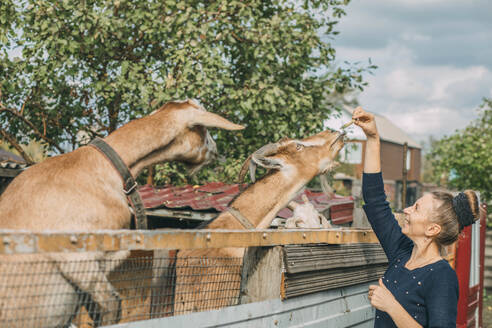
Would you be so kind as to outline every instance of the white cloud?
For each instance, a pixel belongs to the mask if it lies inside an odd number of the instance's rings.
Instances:
[[[414,137],[419,141],[426,140],[431,135],[435,136],[439,135],[440,136],[454,132],[457,129],[463,128],[462,123],[464,121],[468,121],[469,119],[465,113],[455,109],[456,108],[436,107],[428,106],[430,107],[413,108],[413,111],[394,111],[381,114],[391,119],[393,123],[401,128],[410,135]]]
[[[416,63],[414,52],[404,45],[396,42],[392,42],[384,48],[374,49],[362,49],[343,47],[338,47],[338,58],[345,60],[353,61],[371,57],[373,62],[381,67],[372,74],[365,76],[370,85],[362,92],[358,98],[362,106],[371,111],[384,115],[394,123],[418,141],[426,141],[430,135],[437,137],[451,134],[457,129],[464,128],[470,121],[476,117],[476,109],[481,102],[482,97],[491,92],[490,87],[492,83],[492,70],[484,66],[454,67],[446,65],[430,65],[424,66]]]
[[[486,67],[480,66],[473,66],[465,68],[441,67],[434,67],[429,70],[431,74],[439,74],[439,76],[434,79],[432,89],[430,100],[447,101],[452,98],[459,95],[459,93],[471,93],[475,90],[479,90],[481,85],[492,82],[492,74]]]
[[[442,3],[448,3],[452,2],[454,1],[451,0],[422,0],[418,1],[414,0],[386,0],[387,3],[397,3],[407,5],[407,6],[420,7],[423,5],[435,4]],[[455,3],[459,1],[460,0],[454,0]]]
[[[367,2],[356,0],[348,6],[348,14],[340,24],[340,42],[335,45],[337,52],[337,60],[350,62],[363,61],[369,58],[379,67],[371,75],[366,74],[365,79],[370,85],[357,97],[362,106],[369,110],[385,116],[418,141],[426,141],[429,136],[440,137],[451,134],[456,130],[464,127],[477,116],[476,109],[484,96],[492,96],[492,64],[491,47],[485,46],[492,43],[492,34],[483,32],[487,25],[492,27],[490,18],[484,18],[483,9],[473,3],[465,3],[457,1],[424,1],[425,9],[419,7],[423,2],[416,2],[408,0]]]
[[[401,39],[405,41],[429,41],[433,38],[431,36],[427,35],[420,34],[415,32],[405,32],[401,35]]]
[[[428,87],[426,88],[425,82],[420,79],[416,76],[408,68],[404,68],[396,67],[396,68],[384,76],[383,84],[384,88],[384,92],[389,95],[393,99],[399,99],[403,100],[406,99],[411,100],[417,97],[421,97],[425,95],[428,91]]]

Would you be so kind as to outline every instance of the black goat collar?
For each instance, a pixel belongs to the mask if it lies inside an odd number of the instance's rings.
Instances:
[[[95,148],[102,153],[119,173],[123,181],[123,190],[126,195],[128,200],[134,211],[135,223],[136,229],[148,229],[147,218],[141,197],[137,190],[137,183],[128,168],[119,155],[115,152],[113,148],[100,138],[96,138],[88,145]]]

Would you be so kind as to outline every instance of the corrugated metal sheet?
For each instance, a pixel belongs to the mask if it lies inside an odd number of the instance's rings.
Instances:
[[[3,161],[8,161],[19,162],[24,163],[25,162],[22,157],[19,156],[5,150],[1,149],[0,150],[0,162]]]
[[[154,188],[148,185],[139,188],[139,192],[142,198],[145,208],[152,208],[164,207],[171,208],[190,208],[197,211],[215,211],[220,212],[224,211],[229,203],[239,192],[239,188],[238,184],[227,185],[221,182],[215,182],[200,186],[193,186],[189,185],[183,186],[166,186],[162,188]]]
[[[7,151],[0,149],[0,168],[9,169],[21,169],[27,166],[24,160],[19,156]]]
[[[328,245],[324,244],[316,245],[286,245],[282,247],[285,255],[285,264],[286,272],[290,274],[311,271],[316,271],[337,268],[360,266],[364,265],[385,264],[388,262],[387,258],[380,244],[371,244],[360,243],[356,244],[336,245]]]
[[[162,188],[157,188],[147,185],[139,188],[139,192],[142,198],[144,205],[147,209],[155,209],[164,207],[174,209],[191,209],[195,211],[206,211],[221,212],[227,209],[228,204],[240,193],[239,184],[227,184],[220,182],[213,182],[200,186],[166,186]],[[353,198],[349,197],[336,196],[331,200],[326,194],[305,189],[303,193],[299,194],[294,200],[299,203],[303,203],[301,198],[304,193],[309,200],[320,213],[330,209],[332,213],[332,219],[340,223],[344,223],[352,220]],[[292,211],[286,208],[284,208],[276,215],[283,218],[288,218],[292,216]]]
[[[295,274],[286,274],[284,279],[285,293],[283,296],[287,299],[317,292],[323,290],[333,289],[347,286],[349,284],[358,284],[376,280],[383,276],[387,268],[387,264],[375,264],[375,265],[341,268],[318,271],[312,271]]]
[[[372,281],[383,275],[387,267],[387,259],[382,248],[379,244],[361,244],[343,245],[286,245],[283,247],[286,271],[284,275],[282,294],[282,298],[289,298],[325,290]]]

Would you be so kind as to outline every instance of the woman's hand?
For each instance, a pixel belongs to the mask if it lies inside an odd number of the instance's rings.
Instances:
[[[388,313],[390,310],[397,302],[393,295],[386,287],[380,277],[379,281],[379,285],[370,285],[369,290],[368,297],[371,303],[371,305],[380,310]]]
[[[354,111],[352,117],[355,124],[362,128],[368,139],[369,138],[379,138],[374,115],[370,113],[364,111],[361,107],[357,107]]]

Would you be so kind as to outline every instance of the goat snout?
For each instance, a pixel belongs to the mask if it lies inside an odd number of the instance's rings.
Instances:
[[[345,135],[346,137],[346,133],[347,132],[343,131],[341,133],[339,132],[338,136],[336,138],[332,143],[331,145],[333,145],[339,141],[341,140],[343,143],[344,139]]]

